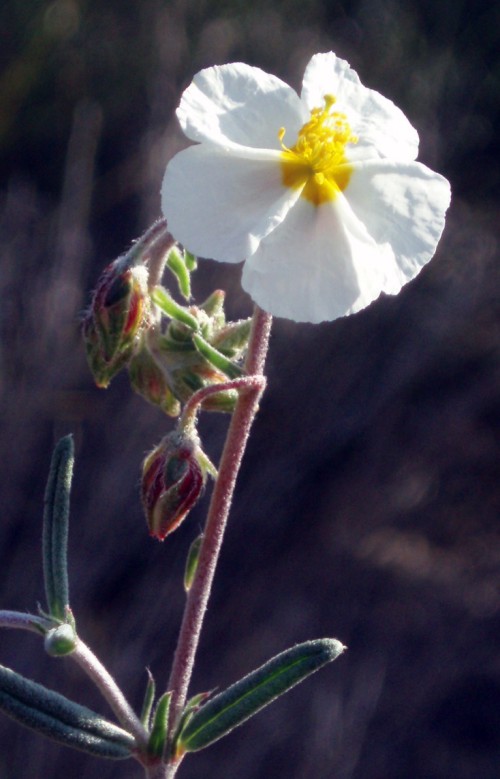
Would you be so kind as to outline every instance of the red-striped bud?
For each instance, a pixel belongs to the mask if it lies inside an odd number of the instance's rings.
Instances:
[[[201,451],[196,437],[181,431],[174,431],[163,438],[159,445],[147,456],[143,464],[141,491],[142,499],[150,534],[160,540],[176,529],[200,497],[206,481],[206,472],[200,464]]]
[[[109,265],[102,274],[94,293],[90,309],[83,323],[83,333],[86,346],[88,362],[98,386],[106,387],[112,378],[130,359],[138,335],[148,320],[150,312],[150,304],[147,286],[147,269],[142,265],[131,267],[124,266],[124,260],[120,258]]]

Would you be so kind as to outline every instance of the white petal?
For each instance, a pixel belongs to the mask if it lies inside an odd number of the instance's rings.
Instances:
[[[240,262],[255,252],[261,240],[280,223],[299,195],[299,191],[293,191],[283,185],[281,176],[280,153],[250,149],[241,149],[237,157],[234,152],[205,144],[190,147],[176,155],[168,164],[162,187],[162,208],[171,234],[195,255],[227,262]]]
[[[391,270],[391,257],[376,245],[349,209],[348,205],[341,196],[336,201],[316,207],[300,198],[282,223],[263,241],[254,255],[245,263],[242,280],[242,285],[260,307],[276,316],[315,323],[336,318],[363,307],[377,297]]]
[[[375,149],[379,157],[407,161],[415,159],[418,152],[418,134],[400,109],[394,103],[377,92],[362,85],[357,74],[345,60],[339,58],[332,52],[314,55],[305,70],[301,97],[310,110],[315,107],[322,106],[325,94],[333,94],[336,98],[335,109],[345,113],[352,130],[358,137],[358,143],[349,149],[349,159],[373,158]]]
[[[224,146],[235,144],[257,148],[280,149],[278,134],[281,127],[285,126],[294,136],[307,118],[304,106],[294,90],[275,76],[266,73],[260,69],[240,62],[227,65],[211,67],[198,72],[189,87],[183,92],[177,115],[183,130],[187,137],[194,141],[208,141]]]
[[[375,161],[356,165],[344,194],[356,216],[363,222],[372,238],[380,245],[390,245],[396,262],[406,282],[413,278],[434,253],[445,223],[445,214],[450,202],[450,186],[448,180],[417,162],[404,164],[385,161]]]

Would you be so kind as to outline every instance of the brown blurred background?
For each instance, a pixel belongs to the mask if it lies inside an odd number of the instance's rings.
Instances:
[[[180,579],[188,546],[201,527],[208,498],[163,546],[147,537],[138,495],[139,461],[173,423],[130,393],[125,375],[117,378],[106,392],[94,388],[79,339],[79,318],[100,270],[159,216],[159,188],[165,164],[183,142],[173,114],[181,92],[198,68],[239,59],[274,73],[298,88],[310,55],[331,49],[355,66],[363,81],[400,105],[421,134],[421,160],[451,179],[454,196],[445,233],[434,261],[396,298],[385,297],[354,317],[317,327],[275,321],[268,367],[269,385],[247,452],[203,636],[192,692],[225,686],[285,647],[315,637],[336,636],[350,647],[347,654],[221,742],[184,762],[179,778],[306,779],[496,779],[500,774],[500,457],[500,278],[498,253],[499,187],[500,5],[484,0],[359,0],[332,2],[317,0],[145,0],[128,4],[115,0],[7,0],[0,7],[1,472],[1,607],[32,611],[43,598],[40,544],[43,491],[53,442],[73,431],[77,450],[70,536],[72,602],[82,635],[113,672],[135,706],[140,707],[148,665],[161,685],[165,685],[184,600]],[[119,779],[141,777],[137,764],[104,762],[53,744],[0,716],[0,778]],[[107,706],[71,661],[46,658],[36,636],[3,630],[0,641],[0,662],[108,714]],[[205,262],[196,275],[196,296],[225,286],[231,316],[249,315],[251,303],[239,287],[240,269]],[[216,458],[228,419],[214,415],[202,419],[203,442]]]

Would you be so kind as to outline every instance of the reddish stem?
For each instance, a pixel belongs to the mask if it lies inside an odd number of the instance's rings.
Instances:
[[[187,599],[177,647],[167,689],[172,690],[171,721],[175,727],[186,700],[203,621],[210,593],[217,561],[230,508],[237,476],[245,449],[250,429],[256,414],[265,382],[261,381],[241,391],[233,413],[219,467],[219,474],[214,488],[207,518],[197,570]],[[262,376],[269,340],[272,317],[255,306],[252,328],[245,367],[248,374]],[[172,765],[166,776],[173,777],[177,767]]]
[[[265,388],[266,382],[265,377],[261,375],[253,375],[249,376],[244,376],[234,379],[204,387],[194,393],[185,404],[182,414],[179,420],[179,428],[187,430],[194,429],[196,424],[196,417],[204,401],[212,395],[220,393],[224,391],[233,390],[243,393],[252,390],[260,391],[261,395]]]

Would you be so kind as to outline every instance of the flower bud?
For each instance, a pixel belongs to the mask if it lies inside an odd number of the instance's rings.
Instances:
[[[201,358],[197,353],[185,357],[184,363],[179,362],[173,365],[170,371],[171,382],[174,394],[184,403],[188,401],[197,390],[220,383],[227,382],[228,377]],[[233,412],[238,396],[235,390],[225,390],[208,397],[202,404],[202,408],[207,411]]]
[[[206,481],[206,472],[201,465],[201,453],[197,438],[182,431],[174,431],[163,438],[159,445],[147,456],[143,464],[141,491],[143,504],[150,533],[154,537],[161,541],[179,525],[200,497]]]
[[[150,305],[147,284],[148,270],[142,265],[128,268],[121,257],[109,265],[100,277],[89,311],[83,323],[83,334],[86,346],[88,362],[98,386],[106,387],[111,379],[129,360],[133,352],[137,337],[149,319],[150,313]]]
[[[171,319],[167,327],[150,332],[147,345],[154,357],[172,394],[181,403],[186,403],[198,390],[220,384],[245,374],[241,364],[248,345],[251,326],[251,319],[234,322],[226,322],[224,311],[224,291],[216,290],[199,306],[194,305],[187,307],[178,305],[166,289],[158,285],[152,291],[152,298],[156,306]],[[206,398],[202,405],[203,410],[233,412],[239,394],[233,390],[223,390]]]
[[[251,324],[247,320],[211,329],[212,322],[201,328],[204,338],[197,337],[185,324],[174,321],[170,323],[164,334],[160,337],[157,354],[163,365],[173,394],[183,403],[187,402],[196,391],[205,387],[227,382],[231,378],[242,374],[242,370],[234,360],[238,360],[247,347]],[[238,396],[235,390],[225,390],[210,396],[203,404],[203,410],[210,411],[233,412]],[[204,324],[205,312],[193,306],[189,309],[193,315]]]
[[[144,343],[132,357],[128,365],[128,369],[131,386],[134,390],[149,402],[160,407],[168,415],[174,417],[180,416],[180,402],[173,394],[164,372],[158,365]]]
[[[57,657],[64,656],[70,654],[75,650],[77,643],[77,638],[73,626],[67,623],[64,623],[48,631],[45,637],[44,642],[45,649],[50,656]]]

